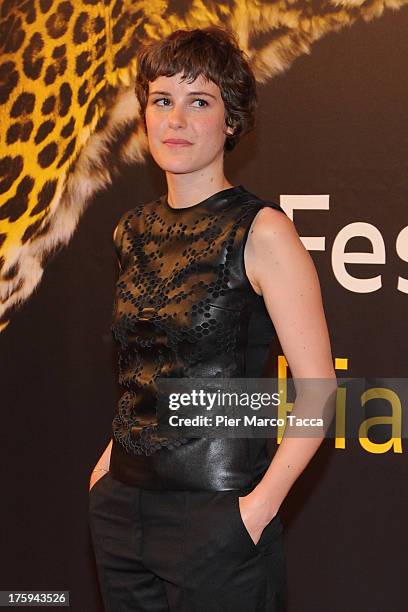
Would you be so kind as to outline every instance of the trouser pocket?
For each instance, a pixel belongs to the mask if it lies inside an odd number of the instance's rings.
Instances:
[[[243,520],[240,509],[239,502],[239,497],[243,497],[248,493],[236,492],[234,491],[231,496],[232,508],[232,514],[242,539],[246,544],[249,550],[256,554],[260,554],[268,551],[274,548],[274,546],[279,546],[283,530],[279,515],[277,515],[265,526],[257,543],[254,542]]]
[[[103,492],[106,486],[106,484],[111,478],[109,472],[106,473],[96,481],[88,492],[88,500],[89,510],[93,508],[96,498],[97,500]]]

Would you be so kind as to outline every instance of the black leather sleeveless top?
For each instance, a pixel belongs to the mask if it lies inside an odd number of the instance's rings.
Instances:
[[[120,218],[115,235],[115,246],[121,269],[116,288],[116,296],[111,329],[118,348],[119,382],[125,390],[118,402],[113,424],[113,443],[110,465],[111,476],[125,483],[147,489],[186,490],[232,490],[254,486],[262,477],[270,462],[266,439],[253,438],[225,439],[203,436],[199,438],[163,437],[158,434],[156,408],[157,390],[156,377],[232,378],[261,377],[270,341],[275,332],[262,298],[253,289],[246,275],[244,263],[244,247],[253,218],[262,207],[268,206],[284,212],[280,205],[262,200],[239,185],[216,193],[196,205],[184,208],[172,208],[167,201],[167,194],[154,201],[136,206]]]

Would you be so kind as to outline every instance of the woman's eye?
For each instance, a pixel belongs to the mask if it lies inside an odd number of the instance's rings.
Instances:
[[[206,100],[202,99],[197,99],[193,101],[196,102],[203,102],[205,107],[206,105],[207,107],[208,103]]]
[[[168,106],[167,102],[168,103],[172,102],[167,98],[161,98],[153,101],[154,104],[160,106]],[[198,98],[193,101],[194,103],[197,102],[203,103],[204,104],[200,104],[199,107],[203,107],[208,106],[208,102],[206,100]],[[162,102],[165,102],[166,104],[158,104]]]
[[[155,104],[159,105],[157,104],[162,101],[167,101],[168,103],[169,99],[165,98],[160,98],[162,99],[158,99],[154,100],[154,104]]]

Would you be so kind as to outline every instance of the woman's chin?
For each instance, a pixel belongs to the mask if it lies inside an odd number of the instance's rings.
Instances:
[[[181,174],[193,172],[201,168],[193,166],[190,161],[190,163],[186,163],[186,161],[177,163],[173,162],[163,162],[158,164],[162,169],[165,173]]]

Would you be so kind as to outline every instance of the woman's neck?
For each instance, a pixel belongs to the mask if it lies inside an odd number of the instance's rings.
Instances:
[[[192,206],[200,202],[223,189],[227,189],[234,186],[223,175],[217,178],[213,177],[205,177],[195,178],[194,181],[188,180],[188,175],[173,175],[167,176],[167,201],[172,208],[187,207]]]

